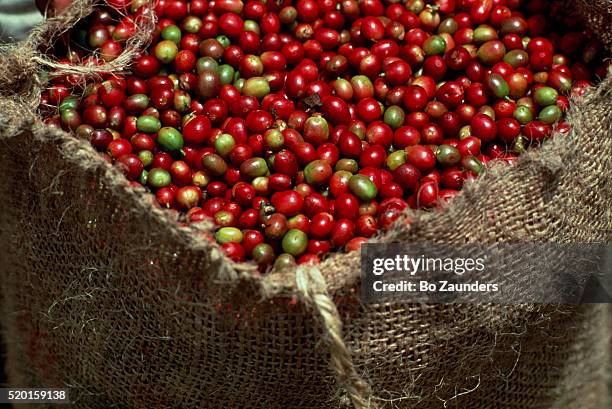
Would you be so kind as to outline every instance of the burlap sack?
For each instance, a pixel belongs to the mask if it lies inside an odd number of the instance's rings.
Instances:
[[[545,409],[557,408],[610,409],[606,369],[610,361],[611,310],[606,306],[362,304],[359,297],[359,255],[332,256],[318,267],[255,277],[250,267],[228,263],[206,235],[206,227],[184,227],[174,213],[157,208],[145,189],[130,187],[123,176],[99,157],[86,141],[44,127],[34,111],[48,62],[40,56],[41,45],[88,12],[88,4],[81,2],[66,15],[50,20],[23,45],[2,51],[0,62],[0,242],[1,321],[8,353],[6,366],[11,386],[69,386],[76,407],[88,408],[385,408],[469,408]],[[400,224],[380,240],[421,241],[454,243],[531,241],[538,242],[608,242],[611,229],[612,73],[596,88],[574,101],[568,117],[573,129],[568,137],[557,136],[537,151],[524,155],[515,166],[493,166],[440,213],[412,213],[412,225]],[[609,29],[603,16],[611,2],[603,0],[586,8],[592,24]]]

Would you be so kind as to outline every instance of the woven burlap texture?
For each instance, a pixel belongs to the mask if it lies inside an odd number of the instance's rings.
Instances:
[[[359,297],[359,255],[332,256],[317,267],[256,277],[251,266],[230,264],[211,241],[206,226],[183,226],[175,213],[158,208],[146,189],[131,186],[84,141],[44,126],[34,112],[45,69],[62,69],[40,55],[41,44],[87,14],[90,2],[79,2],[68,14],[50,19],[25,43],[2,51],[0,62],[0,192],[4,207],[0,213],[0,252],[1,320],[8,351],[6,365],[11,386],[69,386],[77,408],[341,408],[502,408],[506,409],[609,408],[606,368],[610,360],[610,310],[607,306],[362,304]],[[600,85],[574,101],[567,117],[573,128],[569,136],[557,136],[538,150],[524,155],[515,166],[494,165],[441,212],[408,214],[411,224],[401,222],[378,240],[389,241],[456,243],[509,242],[608,242],[611,228],[612,73]],[[592,25],[605,21],[594,3],[589,9]],[[550,264],[550,274],[565,260]],[[124,66],[108,67],[103,70],[119,70]]]

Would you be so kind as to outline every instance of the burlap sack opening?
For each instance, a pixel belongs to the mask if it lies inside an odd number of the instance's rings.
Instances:
[[[44,127],[34,111],[42,84],[40,73],[50,64],[40,55],[41,45],[89,13],[91,2],[80,2],[67,14],[47,21],[24,45],[2,50],[0,58],[0,195],[4,204],[0,217],[0,263],[2,326],[8,348],[7,369],[11,386],[69,386],[76,407],[165,408],[335,408],[339,407],[414,408],[609,408],[610,308],[603,306],[362,304],[359,299],[359,259],[355,254],[330,257],[317,268],[253,277],[251,267],[228,263],[206,236],[207,227],[181,227],[176,214],[158,209],[144,188],[133,188],[84,141]],[[401,223],[379,240],[420,241],[456,243],[498,241],[608,242],[610,236],[612,93],[611,73],[585,97],[574,100],[569,116],[573,129],[568,137],[557,136],[539,150],[523,156],[515,166],[494,166],[439,214],[412,213],[410,226]],[[574,4],[586,10],[591,25],[602,34],[609,50],[609,0]]]

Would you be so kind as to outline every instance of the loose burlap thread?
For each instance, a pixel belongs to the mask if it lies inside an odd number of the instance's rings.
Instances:
[[[158,208],[144,188],[133,188],[84,141],[44,126],[34,111],[43,82],[42,70],[64,69],[43,56],[45,40],[59,34],[90,11],[92,2],[80,2],[68,13],[49,20],[23,44],[2,51],[0,62],[0,168],[4,178],[0,191],[6,209],[0,213],[2,323],[8,348],[7,367],[12,386],[68,386],[77,407],[185,407],[330,408],[349,405],[354,407],[567,408],[609,408],[606,365],[610,360],[609,308],[602,306],[361,304],[358,293],[359,257],[354,254],[332,256],[315,269],[302,269],[257,277],[251,266],[230,264],[210,239],[209,226],[183,226],[179,215]],[[573,128],[569,136],[557,136],[537,151],[525,154],[515,166],[494,165],[440,213],[413,213],[377,240],[460,243],[529,241],[580,242],[608,242],[610,233],[611,74],[599,86],[573,102],[568,118]],[[609,1],[587,5],[592,25],[608,21],[601,12]],[[128,52],[136,52],[147,36],[143,34]],[[124,70],[123,62],[96,72]],[[73,69],[75,73],[96,74],[90,67]]]

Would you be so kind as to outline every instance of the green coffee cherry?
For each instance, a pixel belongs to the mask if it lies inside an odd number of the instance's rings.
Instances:
[[[263,136],[266,146],[273,151],[277,151],[284,147],[284,137],[279,129],[270,129],[266,131]]]
[[[398,106],[394,105],[387,108],[384,113],[384,122],[388,125],[394,130],[402,126],[404,122],[405,118],[405,113],[403,109]]]
[[[291,254],[287,253],[282,253],[275,260],[273,268],[276,270],[281,270],[295,266],[297,264],[294,257]]]
[[[538,105],[543,106],[547,106],[556,104],[558,93],[554,88],[550,87],[541,87],[536,90],[534,94],[534,100]]]
[[[140,116],[137,120],[136,125],[138,131],[146,133],[154,133],[158,132],[161,128],[161,123],[158,118],[149,115]]]
[[[220,156],[225,157],[231,152],[235,145],[235,140],[233,136],[229,134],[222,134],[214,141],[215,150]]]
[[[143,169],[138,179],[138,181],[141,185],[146,186],[148,183],[148,174],[149,172],[145,169]]]
[[[234,219],[234,217],[229,211],[221,210],[222,211],[217,211],[214,215],[213,219],[217,225],[225,227],[230,227],[230,226]]]
[[[353,173],[357,172],[358,168],[358,164],[356,160],[347,158],[342,158],[336,162],[334,169],[336,171],[347,171],[351,173]]]
[[[209,70],[218,72],[220,67],[219,66],[218,62],[213,58],[209,56],[199,58],[196,62],[196,72],[199,74],[203,72],[203,71],[207,71]]]
[[[445,166],[450,166],[455,165],[461,161],[461,155],[458,149],[450,145],[444,144],[438,147],[435,153],[437,161],[441,164]]]
[[[269,192],[269,178],[265,176],[258,176],[251,181],[251,184],[257,193],[266,194],[266,192]]]
[[[173,100],[173,107],[177,112],[181,113],[185,113],[189,111],[191,106],[191,100],[192,102],[191,96],[187,92],[180,90],[174,92],[175,94]]]
[[[524,125],[533,120],[533,116],[531,111],[529,107],[522,105],[524,106],[518,106],[515,110],[513,114],[513,116],[517,121],[523,125]]]
[[[168,40],[163,40],[157,44],[154,50],[154,54],[157,59],[164,64],[168,64],[173,62],[178,52],[178,48],[175,42]]]
[[[464,169],[468,170],[478,175],[479,174],[483,171],[484,167],[483,163],[475,157],[470,155],[462,158],[461,163]]]
[[[168,25],[162,30],[161,35],[162,39],[171,41],[178,45],[180,42],[182,37],[180,28],[174,25]]]
[[[169,172],[164,169],[160,168],[153,168],[148,174],[147,181],[148,185],[154,188],[160,188],[168,186],[171,182],[171,176]]]
[[[223,35],[218,35],[216,38],[216,40],[224,47],[222,48],[227,48],[231,43],[230,39],[227,36]]]
[[[397,151],[393,152],[387,156],[386,161],[386,165],[389,169],[389,170],[393,171],[406,162],[406,154],[404,149],[402,149]]]
[[[492,27],[484,24],[479,26],[474,30],[473,35],[473,39],[476,44],[481,44],[487,41],[499,39],[496,30]]]
[[[218,243],[222,244],[231,242],[236,243],[240,243],[243,238],[243,233],[238,228],[232,227],[223,227],[215,233],[215,238]]]
[[[202,28],[203,24],[202,20],[199,17],[191,15],[185,18],[182,23],[182,27],[183,31],[184,31],[191,34],[197,34],[200,30]]]
[[[504,98],[508,96],[510,91],[507,83],[501,75],[497,74],[490,74],[485,80],[485,84],[487,88],[495,97],[500,98]]]
[[[256,21],[252,20],[245,20],[244,23],[244,30],[253,32],[259,35],[260,33],[260,29],[259,25]]]
[[[460,128],[459,135],[459,139],[462,140],[471,136],[472,136],[471,126],[469,125],[464,125],[464,126]]]
[[[443,54],[445,50],[446,46],[446,41],[440,36],[434,35],[429,37],[424,41],[423,45],[423,49],[427,55],[434,55]]]
[[[139,158],[142,162],[144,167],[146,168],[150,166],[153,160],[154,156],[152,152],[148,150],[144,150],[137,153]]]
[[[282,243],[282,247],[284,251],[294,256],[298,256],[304,253],[306,250],[308,242],[308,238],[306,234],[302,231],[297,229],[291,229],[283,236]]]
[[[366,201],[374,199],[377,195],[377,189],[373,182],[366,176],[359,174],[351,176],[348,184],[350,191],[356,196],[362,200]]]
[[[79,99],[73,96],[69,96],[63,100],[59,107],[59,111],[61,115],[65,110],[70,110],[70,109],[74,110],[78,109],[79,105]]]
[[[540,112],[538,118],[539,120],[548,124],[552,124],[560,120],[562,116],[562,111],[558,106],[554,105],[550,105],[543,108]]]
[[[243,78],[235,78],[233,83],[234,87],[236,87],[238,91],[242,92],[242,90],[244,86],[246,80]]]
[[[235,71],[233,67],[231,65],[227,64],[223,64],[218,67],[218,72],[220,81],[222,85],[230,84],[232,83],[234,79]]]
[[[485,42],[478,48],[477,53],[478,60],[482,63],[486,65],[493,65],[498,62],[502,60],[506,52],[506,49],[503,43],[498,40],[491,40]]]
[[[270,89],[268,81],[262,77],[252,77],[245,80],[245,81],[241,91],[243,95],[252,96],[260,99],[269,94],[270,93]]]
[[[157,140],[158,145],[165,151],[176,151],[182,149],[184,143],[182,135],[178,130],[172,127],[164,127],[159,130]]]

